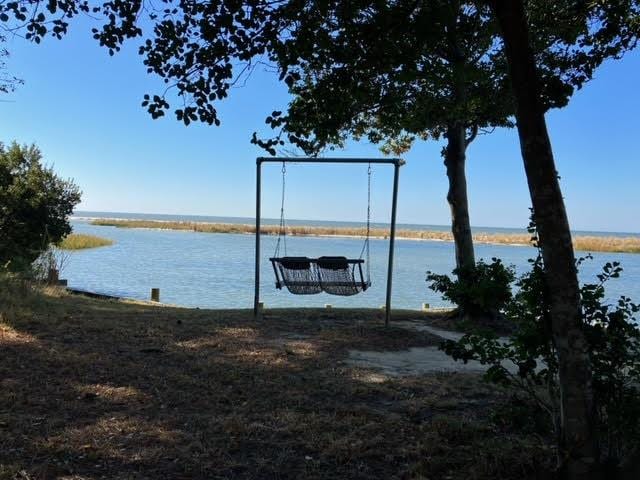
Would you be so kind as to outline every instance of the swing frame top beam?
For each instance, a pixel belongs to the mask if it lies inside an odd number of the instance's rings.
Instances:
[[[358,164],[381,165],[385,164],[394,166],[393,188],[390,227],[385,312],[385,326],[389,325],[391,310],[391,304],[393,264],[395,241],[399,171],[401,166],[405,165],[405,161],[399,158],[348,158],[286,157],[256,157],[256,203],[255,266],[254,318],[260,318],[261,314],[260,307],[260,255],[261,233],[261,168],[263,163],[305,163],[328,164]]]
[[[266,163],[298,163],[337,164],[341,163],[350,164],[390,164],[398,166],[403,166],[406,162],[399,158],[360,158],[338,157],[328,158],[306,157],[258,157],[256,160],[257,164]]]

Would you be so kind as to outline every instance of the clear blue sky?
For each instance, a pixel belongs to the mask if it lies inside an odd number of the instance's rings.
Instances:
[[[12,54],[8,64],[11,73],[23,78],[26,83],[0,103],[0,141],[37,142],[49,163],[63,176],[74,178],[84,192],[80,210],[235,216],[252,216],[254,204],[255,157],[264,153],[248,142],[253,131],[263,129],[266,113],[285,108],[289,96],[272,73],[257,71],[245,87],[234,90],[228,100],[220,104],[222,127],[184,126],[171,117],[153,121],[140,106],[143,93],[158,91],[159,81],[146,73],[133,45],[112,58],[91,39],[88,28],[75,28],[64,41],[47,40],[42,46],[31,45],[17,38],[6,44]],[[638,152],[640,103],[637,86],[640,71],[640,51],[605,65],[598,71],[596,79],[575,95],[569,107],[549,113],[547,117],[572,229],[640,232],[640,156]],[[516,132],[504,130],[477,139],[468,150],[468,183],[472,224],[476,226],[522,227],[527,224],[529,200]],[[289,167],[287,212],[292,219],[364,220],[366,183],[364,167],[294,166]],[[406,223],[449,224],[449,213],[445,198],[447,182],[440,154],[442,144],[430,142],[418,144],[408,155],[400,178],[399,221]],[[377,168],[374,173],[373,216],[376,221],[387,221],[390,208],[391,168]],[[278,216],[279,167],[267,167],[264,179],[264,216]],[[380,156],[376,146],[354,143],[336,156]],[[336,181],[336,170],[344,175]]]

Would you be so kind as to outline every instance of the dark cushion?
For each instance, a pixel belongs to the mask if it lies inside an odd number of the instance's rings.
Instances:
[[[321,268],[332,270],[344,270],[349,268],[349,263],[346,257],[336,256],[324,256],[317,259],[317,265]]]
[[[283,268],[293,270],[309,270],[311,267],[311,260],[307,257],[283,257],[276,260],[281,264]]]

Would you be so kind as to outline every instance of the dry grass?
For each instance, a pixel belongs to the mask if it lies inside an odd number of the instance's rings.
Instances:
[[[64,250],[76,250],[109,246],[113,244],[112,240],[92,235],[82,234],[70,234],[62,240],[58,246]]]
[[[640,237],[611,237],[589,236],[579,236],[573,239],[576,250],[598,252],[640,253]]]
[[[96,300],[59,294],[45,296],[23,284],[0,289],[0,479],[91,478],[313,479],[446,478],[459,479],[522,478],[552,460],[552,452],[536,437],[517,433],[489,421],[493,407],[503,401],[503,394],[467,374],[443,374],[393,379],[371,371],[351,368],[342,363],[350,348],[386,350],[433,344],[435,337],[399,328],[383,329],[381,311],[267,310],[264,320],[255,323],[249,311],[217,311],[176,309]],[[428,322],[426,313],[399,313],[397,318]]]
[[[93,219],[91,225],[112,226],[123,228],[142,228],[184,230],[208,233],[234,233],[255,234],[255,226],[244,224],[210,223],[194,222],[179,222],[146,220]],[[594,252],[611,252],[640,253],[640,236],[622,237],[606,236],[574,236],[574,246],[576,250]],[[363,237],[366,232],[364,228],[329,227],[296,226],[287,226],[287,234],[295,236],[350,236]],[[477,233],[473,235],[475,243],[495,244],[526,245],[531,245],[529,234],[513,234]],[[408,239],[442,241],[454,241],[450,231],[431,231],[399,229],[396,236],[401,239]],[[261,232],[266,235],[278,235],[279,227],[275,225],[262,225]],[[373,238],[387,238],[389,233],[387,229],[373,228],[370,233]]]

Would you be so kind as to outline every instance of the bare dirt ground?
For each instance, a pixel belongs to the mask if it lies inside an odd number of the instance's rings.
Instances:
[[[439,348],[437,344],[421,347],[412,347],[407,349],[387,351],[374,351],[350,350],[346,362],[352,366],[376,369],[388,376],[396,377],[451,372],[465,372],[484,373],[488,368],[477,361],[456,362]],[[420,320],[406,321],[396,320],[393,326],[433,335],[438,341],[445,340],[451,340],[456,341],[463,337],[463,333],[444,329],[433,326],[433,324],[443,324],[444,319],[437,315],[428,314]],[[509,361],[503,364],[509,371],[517,372],[517,366]]]
[[[481,382],[477,373],[468,372],[389,375],[383,369],[358,366],[348,361],[352,351],[395,352],[434,346],[440,340],[431,333],[403,325],[384,329],[380,310],[268,310],[261,322],[254,321],[249,311],[180,309],[92,299],[2,285],[0,292],[0,479],[188,479],[256,479],[525,478],[553,460],[545,439],[521,433],[493,415],[509,395]],[[397,312],[393,322],[429,325],[433,318],[420,312]]]

